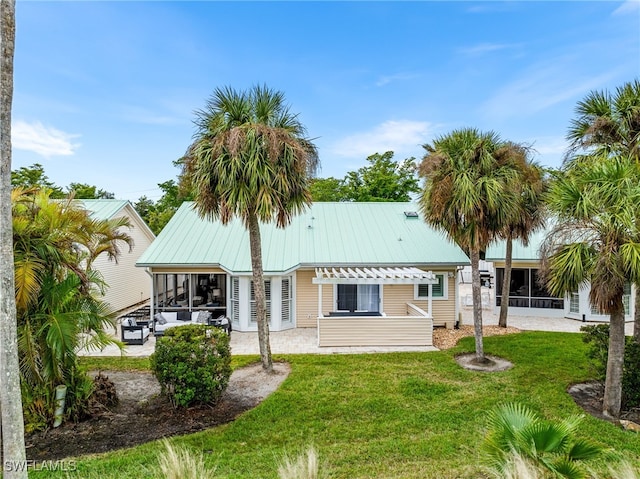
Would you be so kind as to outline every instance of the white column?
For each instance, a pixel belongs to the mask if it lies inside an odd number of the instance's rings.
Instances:
[[[432,311],[432,286],[433,286],[430,282],[428,285],[428,315],[432,318],[433,318]]]
[[[240,331],[248,331],[256,327],[250,325],[250,277],[244,276],[239,276],[239,289],[238,306]]]

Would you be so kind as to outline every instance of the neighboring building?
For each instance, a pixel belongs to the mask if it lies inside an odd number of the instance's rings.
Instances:
[[[525,247],[520,241],[513,241],[511,285],[508,297],[510,314],[553,317],[564,317],[586,321],[608,321],[608,315],[603,315],[592,309],[589,301],[590,285],[586,285],[563,298],[552,296],[538,280],[538,273],[540,265],[540,248],[547,234],[546,229],[532,235],[529,245]],[[495,270],[495,309],[498,310],[504,297],[502,287],[505,259],[505,242],[500,242],[489,247],[485,256],[486,261],[493,261]],[[624,298],[626,320],[633,319],[633,303],[631,294],[635,291],[635,286],[629,285]]]
[[[93,263],[93,267],[101,273],[107,286],[103,299],[113,311],[122,311],[151,298],[151,288],[148,274],[142,269],[136,267],[136,262],[140,256],[156,237],[137,212],[129,201],[108,199],[83,199],[78,200],[91,214],[94,219],[107,220],[126,217],[133,227],[124,230],[133,240],[131,252],[126,244],[119,244],[120,252],[117,262],[109,259],[106,254],[99,255]]]
[[[315,203],[304,213],[294,218],[288,227],[279,230],[274,224],[261,224],[263,264],[270,329],[276,331],[292,328],[317,327],[319,346],[410,345],[431,345],[433,323],[453,327],[458,315],[456,272],[459,267],[469,264],[467,256],[443,235],[427,226],[412,203],[346,203]],[[226,225],[201,219],[193,208],[193,203],[184,203],[153,243],[138,260],[138,266],[147,268],[153,279],[152,311],[209,310],[215,315],[227,315],[232,321],[234,331],[253,331],[257,330],[248,233],[241,221],[236,218]]]

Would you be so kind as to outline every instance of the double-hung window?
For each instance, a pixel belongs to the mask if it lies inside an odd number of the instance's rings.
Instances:
[[[442,273],[436,273],[434,275],[438,282],[431,285],[432,289],[432,299],[446,299],[447,295],[446,274]],[[415,293],[414,295],[416,300],[425,299],[429,299],[429,284],[417,284],[415,287]]]

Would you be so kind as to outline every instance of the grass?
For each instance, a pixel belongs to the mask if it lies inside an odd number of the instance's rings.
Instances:
[[[582,411],[566,392],[567,385],[591,378],[580,334],[527,332],[521,334],[485,338],[485,352],[507,358],[516,365],[512,370],[496,373],[479,373],[462,369],[454,361],[454,354],[473,350],[473,338],[466,338],[454,350],[426,353],[395,353],[371,355],[294,355],[282,357],[291,363],[292,372],[279,389],[256,408],[244,414],[231,424],[171,440],[176,445],[203,454],[206,467],[216,470],[215,478],[276,478],[280,458],[303,453],[311,444],[316,449],[321,470],[333,478],[434,478],[443,479],[484,477],[477,445],[482,440],[488,411],[502,402],[522,402],[545,419],[562,418]],[[78,472],[58,477],[157,478],[157,454],[164,449],[160,441],[93,457],[78,458]],[[636,464],[640,462],[640,435],[622,430],[611,424],[587,416],[578,429],[578,435],[598,440]],[[110,360],[82,358],[87,367],[105,361],[101,369],[111,369]],[[123,361],[114,363],[135,369],[143,366],[140,359]],[[255,361],[256,357],[235,357],[235,367]],[[48,471],[47,475],[33,473],[30,477],[57,477]]]

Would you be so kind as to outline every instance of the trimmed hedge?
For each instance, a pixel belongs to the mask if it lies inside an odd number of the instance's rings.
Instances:
[[[215,326],[199,325],[177,326],[166,330],[165,334],[157,339],[155,351],[150,357],[151,369],[161,385],[162,392],[166,393],[174,406],[187,407],[196,404],[213,404],[217,403],[228,384],[231,373],[231,355],[228,335]]]

